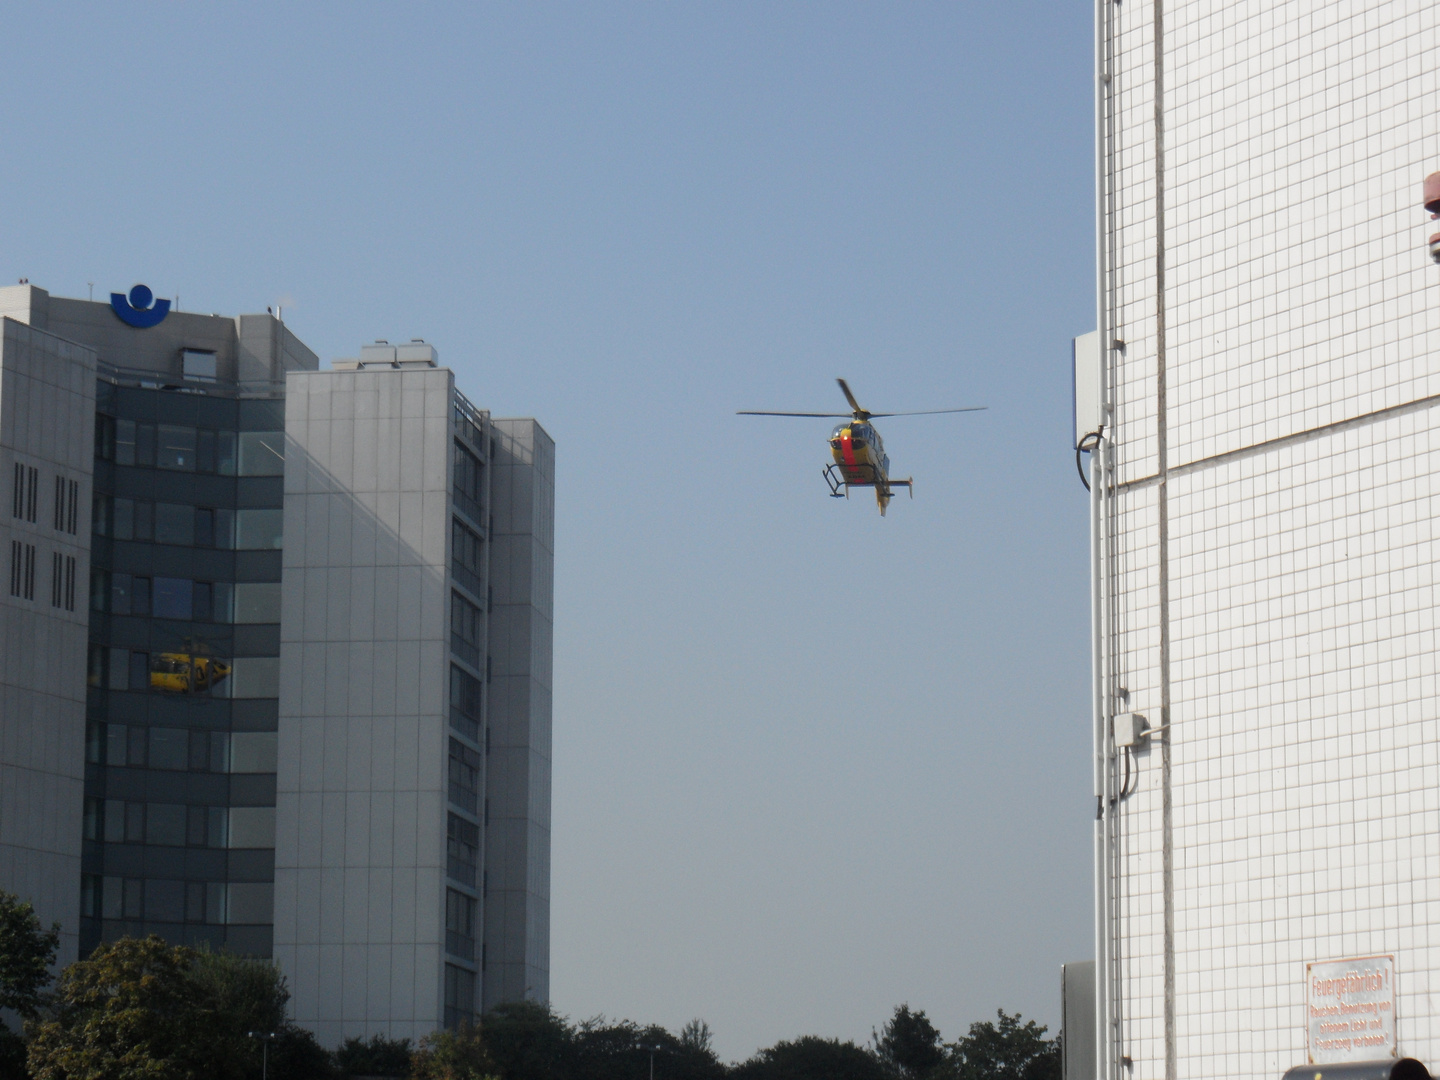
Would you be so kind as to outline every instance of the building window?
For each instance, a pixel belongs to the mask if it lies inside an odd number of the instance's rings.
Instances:
[[[451,726],[472,740],[477,740],[481,718],[482,690],[480,681],[452,664],[450,686]]]
[[[449,799],[452,804],[474,816],[478,807],[478,798],[480,756],[478,752],[466,746],[452,736],[449,740]]]
[[[455,965],[445,964],[445,1027],[453,1029],[474,1021],[475,973]]]
[[[16,462],[14,468],[14,485],[12,503],[12,517],[33,523],[37,522],[38,484],[38,469]]]
[[[447,835],[447,873],[450,878],[471,888],[475,887],[479,850],[479,826],[451,812],[448,816]]]
[[[53,524],[55,530],[72,534],[78,533],[78,500],[79,482],[58,475],[55,480],[55,490]]]
[[[453,494],[457,507],[476,524],[483,524],[485,520],[482,509],[483,495],[483,466],[477,457],[456,440],[454,446]]]
[[[34,600],[35,563],[36,549],[34,545],[15,540],[11,547],[11,595],[26,600]]]
[[[452,635],[451,644],[453,653],[473,667],[479,667],[481,633],[482,629],[480,609],[469,601],[459,593],[452,590]]]
[[[473,961],[475,957],[475,946],[474,933],[476,918],[477,900],[454,889],[447,888],[446,905],[446,949],[451,955]]]
[[[456,582],[478,599],[486,597],[483,582],[483,542],[479,535],[456,519],[452,519],[452,571]]]
[[[74,612],[75,608],[75,584],[76,560],[74,556],[66,556],[57,552],[52,554],[52,607]]]
[[[115,456],[115,418],[102,414],[96,414],[94,453],[97,459],[111,461]]]

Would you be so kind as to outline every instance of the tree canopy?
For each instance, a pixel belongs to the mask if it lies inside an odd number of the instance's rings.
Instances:
[[[674,1034],[661,1026],[595,1017],[575,1024],[539,1002],[502,1003],[474,1024],[433,1033],[413,1047],[408,1039],[350,1037],[332,1054],[287,1018],[288,988],[273,963],[169,944],[155,936],[101,944],[88,958],[66,967],[51,993],[47,993],[59,928],[43,931],[31,907],[0,891],[0,1006],[27,1018],[28,1046],[0,1023],[0,1080],[242,1080],[259,1075],[263,1047],[268,1047],[269,1076],[275,1080],[337,1080],[357,1076],[421,1080],[648,1080],[653,1062],[654,1080],[1060,1080],[1059,1042],[1045,1039],[1045,1027],[1000,1010],[995,1021],[973,1022],[965,1036],[948,1045],[924,1011],[902,1003],[874,1036],[870,1047],[812,1035],[778,1042],[729,1067],[715,1055],[710,1027],[697,1017]]]
[[[945,1061],[945,1051],[941,1034],[929,1020],[923,1010],[912,1012],[907,1004],[901,1004],[874,1041],[877,1055],[890,1073],[906,1080],[914,1080],[926,1076]]]
[[[25,1020],[32,1020],[44,1002],[46,989],[52,979],[50,968],[54,962],[59,940],[59,924],[44,930],[31,904],[11,893],[0,890],[0,1010],[11,1010]],[[25,1076],[25,1045],[19,1033],[12,1031],[0,1018],[0,1080],[22,1080]]]
[[[947,1047],[946,1075],[954,1080],[1061,1080],[1061,1058],[1059,1041],[1044,1039],[1046,1028],[1032,1020],[1022,1024],[1020,1014],[1010,1015],[999,1009],[996,1022],[977,1022],[970,1025],[969,1034]]]
[[[173,1080],[203,1075],[208,1080],[247,1080],[260,1072],[263,1043],[250,1032],[272,1033],[269,1075],[277,1080],[324,1080],[333,1074],[330,1058],[309,1033],[286,1022],[285,1009],[289,996],[283,977],[271,963],[170,945],[157,936],[101,944],[88,959],[70,965],[60,976],[52,1002],[33,1027],[27,1063],[34,1080]]]

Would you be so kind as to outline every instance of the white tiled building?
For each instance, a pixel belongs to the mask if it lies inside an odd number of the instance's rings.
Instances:
[[[1099,1075],[1107,1080],[1277,1076],[1319,1054],[1308,1024],[1307,963],[1391,956],[1395,1052],[1440,1068],[1440,694],[1436,660],[1440,541],[1440,269],[1428,259],[1421,182],[1440,167],[1440,6],[1429,0],[1352,4],[1310,0],[1216,3],[1211,0],[1101,0],[1097,7],[1099,314],[1105,429],[1091,469],[1096,561],[1097,929],[1101,1000]],[[1115,746],[1110,718],[1133,711],[1161,730],[1131,750]],[[1350,1054],[1384,1058],[1391,1046]]]

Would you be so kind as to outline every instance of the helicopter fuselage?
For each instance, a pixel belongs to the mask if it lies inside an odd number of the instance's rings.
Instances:
[[[874,487],[879,510],[883,516],[892,497],[892,482],[889,476],[889,459],[884,450],[883,441],[873,424],[867,421],[850,420],[836,425],[829,439],[834,464],[826,471],[828,477],[838,473],[839,485],[847,489],[851,487]],[[832,491],[836,496],[842,492]],[[908,481],[899,482],[908,486]]]

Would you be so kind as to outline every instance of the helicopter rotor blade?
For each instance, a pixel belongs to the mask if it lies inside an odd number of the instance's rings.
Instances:
[[[759,411],[742,410],[735,414],[740,415],[816,418],[846,418],[851,414],[841,414],[810,412],[793,412]]]
[[[848,386],[846,380],[842,378],[837,378],[837,382],[848,402],[851,406],[857,416],[865,413]]]
[[[936,410],[929,410],[902,412],[880,413],[873,413],[867,415],[877,418],[907,416],[947,414],[981,411],[988,410],[987,406],[978,406]]]

